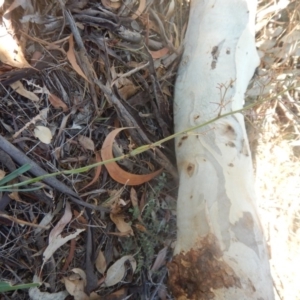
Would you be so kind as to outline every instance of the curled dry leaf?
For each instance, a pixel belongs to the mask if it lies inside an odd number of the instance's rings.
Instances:
[[[63,238],[59,235],[52,240],[49,244],[45,250],[43,254],[43,264],[45,264],[58,248],[59,248],[67,242],[72,239],[78,236],[81,232],[85,230],[86,229],[77,229],[74,233],[67,236]]]
[[[67,53],[67,57],[72,66],[75,71],[87,81],[89,81],[81,69],[76,60],[75,52],[74,49],[74,45],[73,36],[71,33],[69,40],[69,49]]]
[[[161,173],[162,169],[149,174],[142,175],[138,175],[127,172],[120,167],[116,162],[112,162],[104,164],[110,176],[116,181],[122,184],[126,184],[130,186],[139,185],[149,181]],[[119,128],[121,129],[116,129],[109,133],[106,138],[103,144],[101,151],[102,161],[113,159],[113,152],[112,148],[113,146],[113,142],[115,138],[118,133],[127,128]]]
[[[85,230],[86,229],[77,229],[75,233],[69,235],[63,238],[62,238],[60,234],[65,227],[70,221],[72,217],[72,214],[70,205],[67,201],[65,211],[63,216],[53,229],[51,231],[49,237],[49,244],[45,250],[43,254],[43,263],[45,263],[53,254],[57,249],[63,245],[68,241],[78,236],[81,232]]]
[[[124,216],[121,214],[112,214],[111,212],[110,217],[112,221],[113,221],[117,228],[121,233],[126,234],[126,236],[131,235],[133,235],[133,231],[131,226],[129,223],[125,222],[125,216]]]
[[[49,100],[52,106],[57,109],[62,108],[63,112],[66,112],[68,109],[67,105],[63,102],[60,98],[53,94],[49,94]]]
[[[143,12],[145,10],[146,4],[146,0],[140,0],[138,9],[132,14],[131,18],[134,19],[138,18]]]
[[[23,85],[20,81],[17,81],[11,84],[10,85],[13,90],[20,95],[34,102],[38,102],[39,101],[39,97],[32,92],[29,91],[25,89]]]
[[[82,135],[78,135],[78,140],[81,146],[85,148],[87,150],[89,150],[94,151],[95,149],[94,143],[91,139],[87,137]]]
[[[84,283],[84,286],[86,286],[86,274],[82,269],[78,268],[73,268],[72,271],[73,272],[76,274],[78,274]]]
[[[108,269],[106,277],[104,283],[106,287],[109,287],[114,285],[118,283],[123,279],[125,275],[126,269],[124,265],[125,261],[129,261],[130,263],[134,274],[136,267],[136,261],[132,255],[127,255],[125,256],[124,256],[118,260]]]
[[[84,289],[86,284],[86,280],[84,279],[86,276],[84,271],[82,269],[81,272],[77,273],[79,275],[71,275],[68,277],[64,277],[62,281],[64,282],[66,288],[69,293],[69,294],[73,296],[75,300],[89,300],[89,299],[88,295],[84,292]],[[84,274],[84,278],[81,277],[80,274]],[[71,270],[74,271],[74,270],[75,269]],[[81,269],[76,269],[79,270]]]
[[[51,231],[49,237],[49,243],[61,233],[67,224],[71,221],[72,215],[71,208],[69,202],[66,202],[66,205],[64,214],[60,220],[56,225]]]
[[[115,1],[105,0],[101,0],[102,4],[105,8],[112,9],[117,9],[121,7],[122,2],[120,1]]]
[[[51,142],[52,137],[52,133],[51,133],[50,129],[44,126],[36,126],[34,130],[34,134],[36,138],[37,138],[42,142],[46,144],[50,144]]]

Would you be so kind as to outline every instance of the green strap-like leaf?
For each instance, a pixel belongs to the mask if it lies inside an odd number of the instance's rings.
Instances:
[[[10,283],[6,282],[4,282],[0,281],[0,293],[22,289],[32,288],[33,287],[37,287],[41,285],[39,283],[35,283],[21,284],[12,286]]]
[[[2,179],[0,181],[0,187],[4,185],[6,183],[14,179],[24,173],[28,171],[31,167],[31,165],[29,164],[25,164],[6,176]]]

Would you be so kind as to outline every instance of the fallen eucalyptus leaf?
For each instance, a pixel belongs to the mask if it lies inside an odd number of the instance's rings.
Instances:
[[[50,129],[44,126],[36,126],[34,130],[34,134],[36,138],[37,138],[42,142],[46,144],[50,144],[51,142],[52,137],[52,133],[51,133]]]
[[[124,277],[126,270],[124,263],[127,261],[129,261],[131,265],[133,272],[135,272],[136,266],[136,261],[132,255],[127,255],[125,256],[124,256],[118,260],[108,269],[106,277],[104,283],[106,287],[109,287],[114,285],[120,282]]]
[[[122,184],[126,184],[130,186],[142,184],[149,181],[161,173],[162,169],[156,171],[152,173],[143,175],[138,175],[127,172],[120,167],[116,162],[110,162],[112,163],[104,164],[110,176],[116,181]],[[113,159],[113,149],[112,151],[113,143],[115,138],[118,133],[127,128],[120,128],[114,130],[108,134],[103,144],[101,151],[102,161]]]

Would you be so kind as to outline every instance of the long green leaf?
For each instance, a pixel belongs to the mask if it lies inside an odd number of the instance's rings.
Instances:
[[[0,185],[0,192],[28,192],[38,190],[44,187],[42,186],[35,187],[23,189],[13,188],[9,188],[9,186],[5,186],[1,187]]]
[[[25,164],[9,174],[2,179],[0,181],[0,187],[4,185],[6,183],[16,178],[22,174],[28,171],[31,167],[31,165],[29,164]]]
[[[31,287],[36,287],[41,286],[39,285],[41,284],[37,283],[21,284],[12,286],[10,283],[1,281],[0,284],[0,293],[22,289],[33,288]]]

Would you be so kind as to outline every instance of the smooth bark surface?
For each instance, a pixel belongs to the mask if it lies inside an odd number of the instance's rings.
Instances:
[[[267,249],[257,212],[254,185],[251,155],[242,114],[235,114],[223,118],[205,127],[178,137],[175,142],[180,181],[177,210],[178,234],[174,260],[169,265],[170,274],[169,283],[175,299],[261,299],[274,299],[272,281],[270,274]],[[254,28],[256,1],[250,0],[193,0],[191,4],[189,24],[186,36],[185,48],[178,74],[175,91],[174,115],[175,121],[175,133],[203,123],[220,115],[242,108],[244,103],[244,93],[259,61],[255,47]]]

